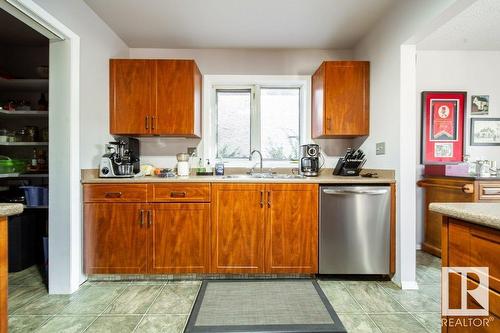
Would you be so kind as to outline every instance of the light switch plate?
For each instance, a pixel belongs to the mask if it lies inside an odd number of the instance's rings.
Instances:
[[[378,142],[380,143],[376,143],[376,155],[385,155],[385,142]]]

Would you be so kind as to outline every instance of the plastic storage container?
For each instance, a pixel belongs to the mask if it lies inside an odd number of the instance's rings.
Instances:
[[[26,163],[24,160],[14,159],[10,159],[10,158],[6,156],[0,155],[0,174],[15,173],[22,173],[26,171]]]
[[[36,186],[20,186],[19,188],[24,190],[25,194],[26,201],[26,205],[31,207],[36,206],[47,206],[48,204],[48,188],[44,187]]]

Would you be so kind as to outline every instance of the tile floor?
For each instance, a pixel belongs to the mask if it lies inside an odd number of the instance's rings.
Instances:
[[[9,275],[9,332],[147,332],[182,332],[200,285],[200,281],[110,282],[87,282],[73,295],[48,295],[36,268],[32,268]],[[440,259],[418,251],[417,256],[417,280],[421,290],[411,291],[403,291],[391,282],[328,280],[319,280],[320,285],[349,332],[440,332]]]

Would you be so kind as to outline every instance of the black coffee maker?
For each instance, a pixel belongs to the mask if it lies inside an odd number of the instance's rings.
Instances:
[[[319,145],[315,144],[307,144],[305,145],[301,145],[300,148],[299,174],[309,177],[313,177],[318,176],[319,171],[320,167],[319,163],[320,149]]]

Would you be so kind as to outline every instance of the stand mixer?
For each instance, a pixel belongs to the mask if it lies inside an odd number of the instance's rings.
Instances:
[[[139,143],[137,139],[129,138],[114,138],[118,141],[106,143],[106,153],[102,156],[99,169],[99,177],[106,178],[127,178],[134,177],[134,175],[140,171],[140,161],[138,157],[139,149]]]

